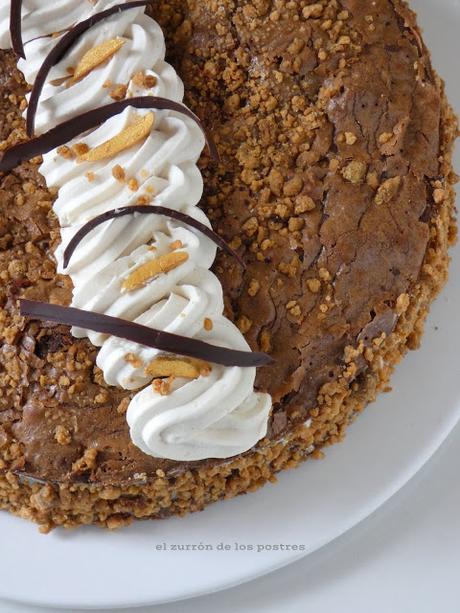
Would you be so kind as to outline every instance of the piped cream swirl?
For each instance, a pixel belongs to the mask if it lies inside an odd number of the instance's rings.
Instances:
[[[209,220],[196,205],[202,196],[203,184],[197,163],[205,143],[202,132],[195,122],[182,114],[169,111],[157,111],[152,131],[142,142],[107,159],[96,162],[79,162],[56,151],[46,154],[40,170],[49,186],[59,190],[54,209],[61,226],[62,243],[56,252],[59,272],[70,275],[74,286],[72,306],[122,318],[154,328],[200,339],[212,344],[240,350],[250,350],[238,328],[223,316],[222,286],[210,269],[216,256],[216,246],[209,239],[187,226],[160,216],[135,216],[112,220],[100,226],[80,243],[68,267],[63,269],[63,250],[80,227],[95,216],[112,209],[140,202],[157,204],[181,211],[210,226]],[[87,338],[100,349],[97,360],[107,382],[131,390],[143,389],[135,395],[129,406],[127,416],[133,442],[147,454],[182,461],[229,457],[247,450],[265,435],[271,404],[270,395],[254,392],[255,368],[224,367],[213,364],[210,372],[192,380],[175,378],[167,395],[161,395],[151,384],[146,368],[160,353],[156,350],[87,330],[73,329],[74,336]],[[179,101],[183,99],[183,85],[176,73],[164,60],[165,44],[161,28],[144,14],[144,9],[132,9],[105,20],[85,33],[71,51],[51,72],[44,88],[36,119],[38,134],[82,112],[111,102],[111,85],[127,85],[126,96],[156,95]],[[100,2],[75,12],[75,2],[54,2],[55,10],[38,9],[39,3],[25,0],[25,41],[64,28],[118,2]],[[128,108],[96,129],[67,144],[69,148],[82,144],[92,150],[120,133],[148,111]],[[122,39],[123,45],[110,59],[70,86],[61,81],[89,50],[111,39]],[[179,265],[128,291],[125,283],[138,268],[175,251],[185,254]],[[56,39],[38,38],[25,45],[27,60],[21,60],[20,67],[31,84],[40,66]],[[11,46],[5,30],[6,12],[0,8],[0,45]],[[152,77],[141,84],[133,76],[139,73]],[[124,179],[116,176],[115,168],[123,169]]]

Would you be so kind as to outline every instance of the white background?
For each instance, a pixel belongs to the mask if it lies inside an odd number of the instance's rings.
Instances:
[[[458,613],[460,609],[460,474],[460,426],[425,468],[397,495],[366,521],[330,545],[299,562],[264,578],[234,589],[183,603],[136,610],[142,612],[173,613],[179,610],[185,613],[228,613],[236,611],[292,612],[309,611],[368,613],[431,613],[438,610],[444,613]],[[413,0],[412,4],[419,10],[421,23],[426,27],[428,44],[433,49],[435,62],[448,81],[448,90],[460,78],[458,67],[459,56],[458,22],[445,17],[460,17],[460,0]],[[40,610],[0,602],[0,613],[21,613]],[[434,8],[450,7],[449,14]],[[49,589],[54,590],[51,575]]]

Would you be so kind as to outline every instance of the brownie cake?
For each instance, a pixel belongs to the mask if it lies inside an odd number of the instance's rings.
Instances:
[[[209,140],[199,163],[205,189],[198,208],[165,201],[156,183],[151,202],[140,202],[138,189],[111,158],[93,172],[69,158],[89,156],[98,146],[78,150],[62,144],[60,149],[7,168],[7,155],[28,138],[24,117],[28,95],[41,66],[32,58],[23,74],[19,71],[31,45],[45,45],[30,26],[38,0],[23,1],[24,60],[10,50],[10,6],[0,8],[0,108],[3,170],[0,180],[0,507],[38,523],[42,531],[91,523],[115,529],[136,519],[161,518],[203,509],[208,503],[252,491],[308,457],[321,458],[323,447],[342,440],[349,422],[387,386],[393,369],[407,351],[418,347],[429,306],[447,279],[448,248],[456,238],[451,150],[458,128],[411,11],[401,0],[236,0],[157,0],[145,10],[161,27],[166,38],[167,59],[185,84],[185,103],[201,120],[169,108],[142,112],[143,121],[181,121],[194,136],[183,148],[199,152]],[[88,186],[96,185],[105,165],[121,186],[109,209],[121,206],[126,189],[137,195],[125,205],[167,206],[187,216],[167,223],[171,236],[190,234],[213,255],[199,255],[211,265],[217,244],[221,248],[212,268],[223,289],[225,316],[204,317],[200,331],[179,330],[183,340],[165,358],[166,345],[148,350],[157,352],[149,381],[127,389],[106,365],[125,347],[113,336],[99,340],[99,329],[71,329],[72,319],[53,323],[53,307],[77,306],[88,313],[94,294],[107,289],[95,276],[81,304],[76,301],[87,280],[62,267],[63,249],[78,228],[62,222],[67,212],[66,188],[75,169],[85,169]],[[215,372],[222,380],[236,372],[234,388],[213,400],[212,413],[241,395],[220,430],[200,430],[200,444],[187,447],[160,435],[148,438],[137,424],[140,397],[168,403],[177,397],[176,382],[185,378],[209,387]],[[162,97],[162,78],[176,92],[168,97],[180,104],[182,92],[161,56],[156,67],[160,77],[134,72],[127,81],[103,83],[109,100],[124,104],[139,87]],[[117,3],[80,1],[72,6],[55,42],[61,40],[75,23]],[[68,119],[65,105],[47,111],[48,99],[39,103],[33,116],[37,136]],[[233,342],[214,341],[221,354],[202,354],[218,335],[220,322]],[[64,80],[50,84],[65,101],[70,78],[76,82],[75,65]],[[121,45],[90,71],[93,77],[122,52]],[[22,300],[44,303],[45,314],[34,316]],[[143,349],[124,355],[132,375]],[[143,233],[154,215],[137,215],[136,222]],[[95,107],[88,92],[88,108],[71,108],[74,116]],[[120,121],[121,114],[110,117],[101,131]],[[129,122],[115,128],[128,140]],[[181,238],[171,248],[175,254],[189,240]],[[199,340],[184,357],[187,338]],[[197,182],[192,153],[187,168]],[[176,428],[187,428],[186,408]],[[182,190],[185,204],[196,194]],[[97,245],[86,256],[98,260]],[[109,18],[115,23],[130,11]],[[208,293],[219,296],[219,283]],[[114,243],[127,237],[117,233]]]

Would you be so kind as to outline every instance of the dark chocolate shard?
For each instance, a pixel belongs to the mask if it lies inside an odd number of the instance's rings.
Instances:
[[[68,244],[64,252],[63,261],[64,268],[67,268],[71,258],[81,241],[90,233],[100,225],[110,220],[130,215],[138,214],[143,215],[161,215],[183,223],[197,230],[206,236],[211,240],[221,249],[236,259],[244,269],[245,264],[237,252],[233,250],[227,242],[215,232],[207,226],[190,216],[166,207],[153,205],[132,205],[108,211],[94,218],[81,227]]]
[[[122,319],[79,309],[34,301],[20,300],[20,313],[24,317],[87,329],[100,333],[110,335],[165,352],[199,359],[228,367],[234,366],[241,367],[259,367],[271,364],[273,360],[269,355],[260,352],[240,351],[212,345],[205,342],[155,329]]]
[[[143,0],[119,4],[100,12],[77,24],[67,31],[46,57],[37,74],[28,105],[26,124],[27,134],[30,138],[34,135],[35,120],[39,99],[48,75],[53,66],[60,62],[74,44],[84,33],[95,25],[107,18],[115,14],[131,9],[151,4],[154,0]]]
[[[30,160],[35,157],[46,153],[67,143],[81,134],[98,126],[110,118],[122,112],[128,107],[142,109],[169,110],[181,113],[195,121],[205,135],[211,157],[217,161],[219,158],[216,145],[207,133],[200,119],[189,109],[185,105],[164,98],[151,96],[136,97],[112,103],[85,113],[64,122],[40,136],[19,144],[6,150],[0,160],[0,171],[6,172],[10,171],[23,162]]]
[[[10,32],[12,47],[16,54],[25,59],[25,54],[22,36],[22,0],[11,0],[10,5]]]

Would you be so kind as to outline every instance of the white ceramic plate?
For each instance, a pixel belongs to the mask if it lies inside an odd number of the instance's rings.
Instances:
[[[308,463],[299,469],[282,475],[277,486],[268,486],[257,493],[213,506],[201,513],[180,519],[138,524],[115,534],[89,528],[73,532],[58,531],[46,537],[39,534],[35,526],[5,514],[0,515],[0,597],[35,604],[76,608],[118,607],[160,603],[215,591],[247,581],[287,564],[331,541],[361,521],[387,500],[412,477],[439,447],[460,418],[460,363],[457,349],[460,344],[460,320],[458,313],[460,294],[460,248],[454,254],[449,286],[434,306],[421,350],[408,356],[392,380],[395,391],[382,397],[363,414],[351,428],[344,444],[330,448],[324,461]],[[460,110],[460,86],[455,58],[459,58],[460,0],[413,0],[436,64],[447,81],[451,100]],[[189,546],[189,551],[173,550],[173,545]]]

